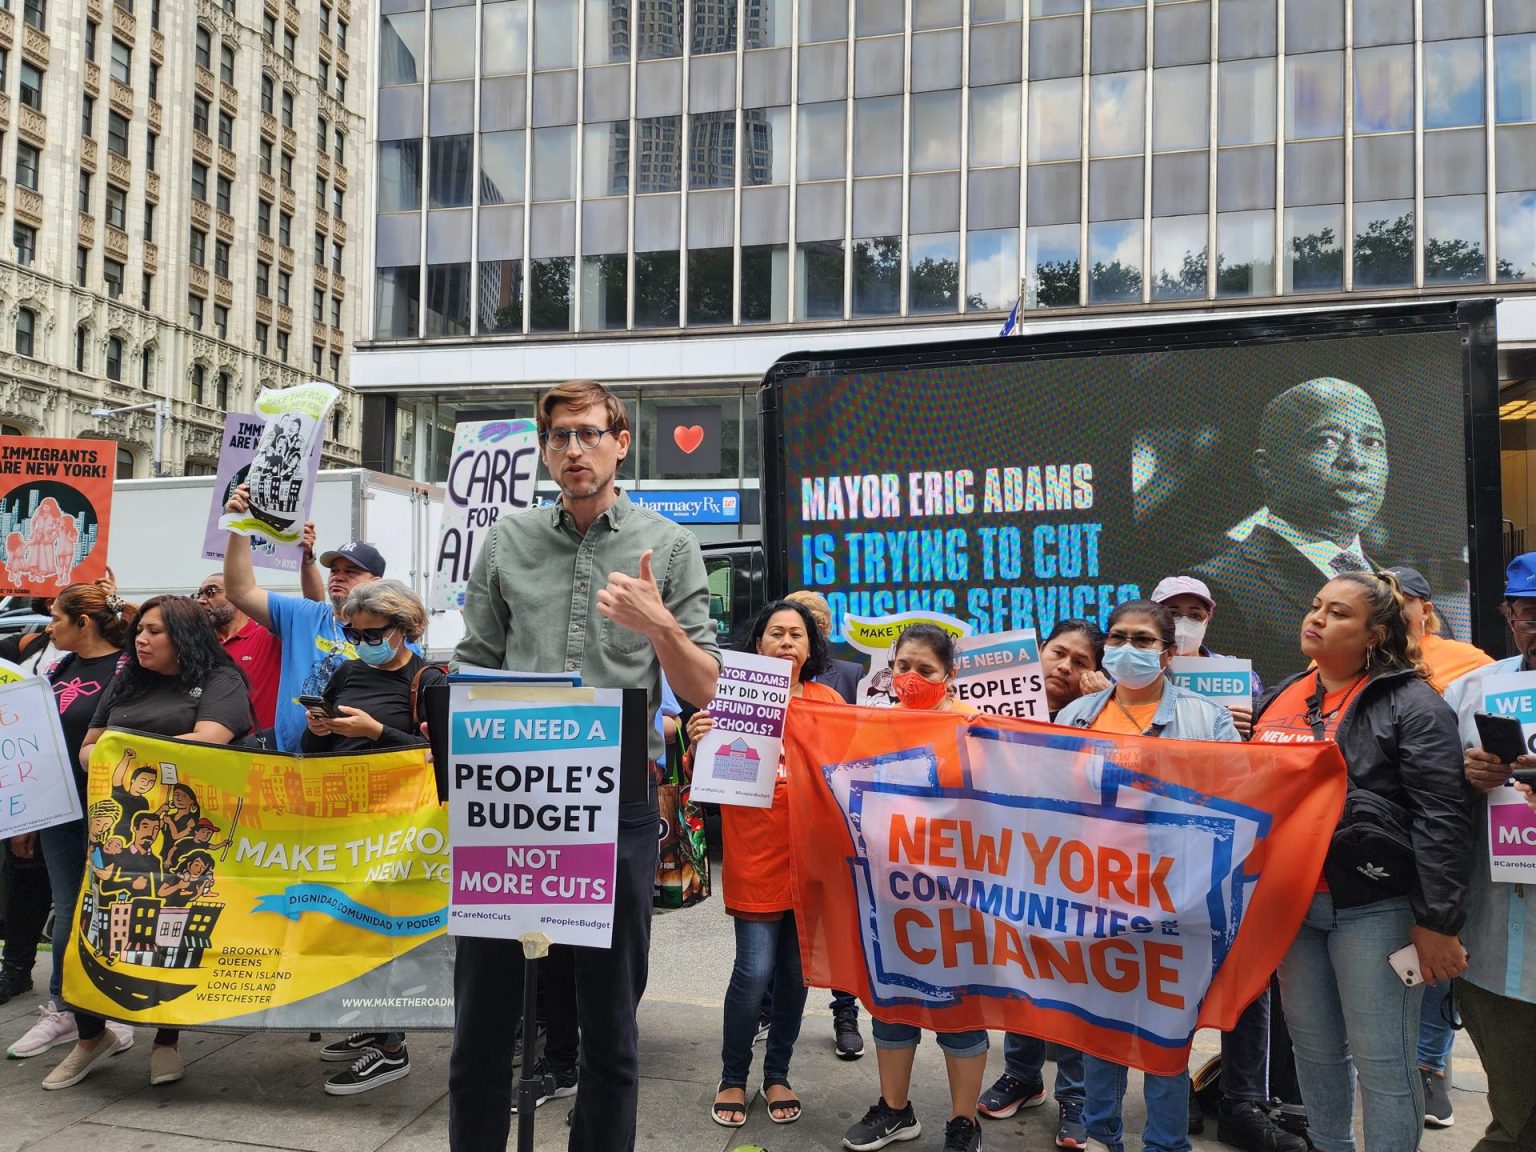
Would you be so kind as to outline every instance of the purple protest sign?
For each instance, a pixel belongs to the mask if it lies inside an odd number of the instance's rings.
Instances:
[[[792,666],[787,660],[746,653],[724,652],[716,697],[707,709],[715,724],[696,744],[691,799],[763,808],[771,807],[781,756],[781,739],[790,695]]]
[[[246,479],[265,425],[263,417],[246,413],[228,413],[221,439],[219,460],[205,533],[203,558],[216,561],[223,561],[228,533],[218,525],[229,496]],[[252,535],[251,541],[254,564],[259,567],[289,572],[299,572],[302,551],[299,546],[278,544],[259,535]],[[320,443],[318,439],[308,462],[308,491],[312,493],[320,461]]]

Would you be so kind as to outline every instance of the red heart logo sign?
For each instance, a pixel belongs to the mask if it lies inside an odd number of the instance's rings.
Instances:
[[[686,454],[691,454],[699,448],[704,438],[704,430],[701,426],[695,425],[693,426],[678,426],[674,428],[673,439],[679,449]]]

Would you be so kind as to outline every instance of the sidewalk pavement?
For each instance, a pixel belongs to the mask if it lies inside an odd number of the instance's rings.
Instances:
[[[345,1066],[319,1062],[318,1047],[303,1035],[182,1033],[186,1079],[154,1089],[146,1083],[151,1030],[139,1029],[136,1046],[72,1089],[45,1093],[38,1084],[68,1048],[26,1061],[0,1061],[0,1152],[248,1152],[253,1148],[319,1152],[447,1152],[447,1033],[416,1033],[410,1038],[411,1076],[355,1097],[327,1097],[321,1083]],[[656,918],[650,986],[641,1014],[640,1152],[722,1152],[756,1144],[772,1152],[830,1152],[879,1094],[877,1069],[865,1018],[866,1057],[854,1063],[835,1058],[826,994],[813,989],[792,1074],[806,1113],[796,1125],[773,1125],[759,1101],[742,1129],[728,1132],[708,1118],[719,1069],[720,1012],[734,948],[731,924],[717,898],[697,908]],[[1461,1034],[1454,1053],[1456,1126],[1424,1135],[1423,1152],[1467,1152],[1487,1124],[1486,1081],[1469,1040]],[[941,1149],[948,1104],[941,1053],[930,1040],[919,1049],[912,1096],[925,1131],[919,1140],[899,1146],[917,1152]],[[1047,1104],[1002,1122],[983,1121],[987,1151],[1052,1150],[1056,1108]],[[568,1101],[554,1101],[537,1111],[536,1149],[552,1152],[565,1148]],[[35,993],[0,1006],[0,1048],[10,1044],[29,1027],[43,998]],[[1139,1134],[1143,1115],[1135,1073],[1127,1102],[1127,1131]],[[1218,1050],[1217,1034],[1202,1032],[1192,1062],[1198,1066]],[[1214,1118],[1193,1145],[1198,1152],[1217,1152]],[[994,1036],[988,1078],[1001,1070],[1001,1044]],[[33,977],[45,989],[50,957],[43,953]]]

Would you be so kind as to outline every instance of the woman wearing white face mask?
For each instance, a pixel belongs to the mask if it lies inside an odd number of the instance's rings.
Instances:
[[[1078,698],[1058,712],[1055,723],[1103,732],[1174,739],[1235,741],[1239,739],[1228,710],[1172,683],[1165,673],[1174,655],[1175,620],[1166,608],[1149,600],[1122,603],[1110,614],[1103,655],[1104,670],[1116,680],[1113,688]],[[1083,1118],[1091,1148],[1096,1142],[1113,1152],[1123,1152],[1122,1104],[1127,1080],[1126,1067],[1085,1053],[1084,1070],[1086,1097]],[[1189,1152],[1188,1117],[1188,1072],[1169,1077],[1147,1074],[1144,1078],[1146,1118],[1142,1144],[1151,1152]]]
[[[1175,576],[1163,579],[1155,588],[1150,599],[1166,608],[1174,618],[1174,646],[1177,655],[1209,657],[1229,655],[1242,657],[1243,653],[1227,654],[1215,653],[1204,645],[1210,619],[1215,611],[1215,604],[1207,585],[1193,577]],[[1250,735],[1253,707],[1249,706],[1229,706],[1237,732],[1245,739]],[[1255,703],[1263,691],[1258,676],[1254,674],[1252,680],[1252,696]]]

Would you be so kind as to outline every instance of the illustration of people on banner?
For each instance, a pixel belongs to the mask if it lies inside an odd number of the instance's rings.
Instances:
[[[76,1008],[110,1018],[165,1027],[221,1026],[263,1029],[312,1029],[340,1027],[441,1028],[452,1026],[451,959],[446,943],[448,859],[446,820],[424,747],[351,755],[298,756],[161,739],[109,729],[92,755],[87,808],[88,866],[65,963],[65,997]]]
[[[250,492],[250,507],[245,514],[226,513],[220,520],[220,529],[247,535],[262,535],[278,544],[294,544],[300,541],[314,486],[306,466],[325,431],[325,418],[341,393],[334,386],[316,381],[285,389],[263,389],[256,402],[256,414],[265,421],[245,480]]]

